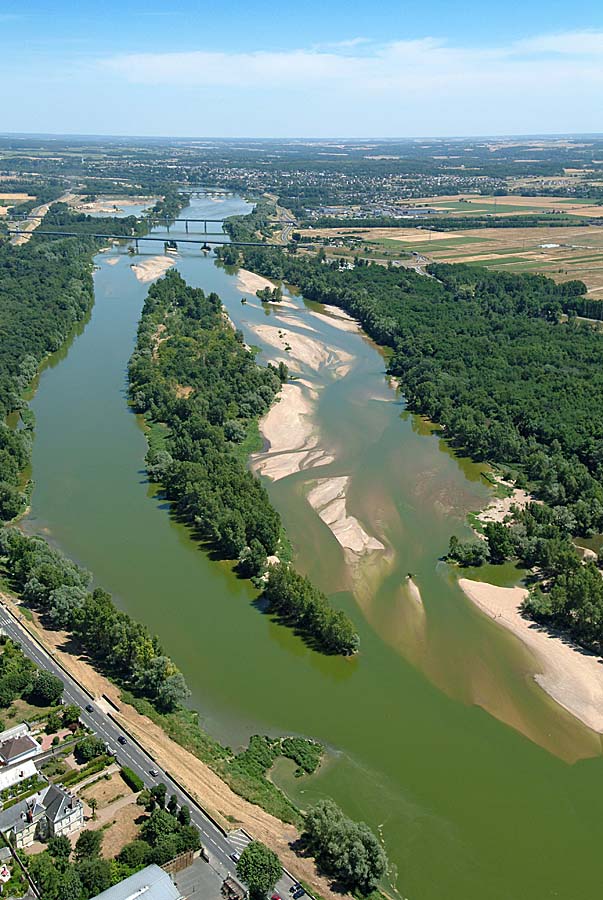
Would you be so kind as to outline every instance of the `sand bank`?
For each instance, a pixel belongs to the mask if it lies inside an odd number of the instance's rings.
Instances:
[[[352,333],[359,333],[361,330],[359,323],[346,313],[333,306],[325,306],[325,313],[309,310],[307,314],[339,330]]]
[[[254,294],[258,291],[267,287],[272,289],[276,286],[275,283],[266,278],[248,270],[241,268],[237,272],[237,286],[241,291]]]
[[[511,513],[511,509],[514,505],[519,509],[525,509],[528,504],[534,502],[534,498],[524,490],[516,488],[512,488],[512,492],[510,496],[502,498],[492,498],[488,506],[477,515],[478,520],[485,524],[489,522],[497,522],[502,523]]]
[[[253,469],[275,481],[301,470],[327,464],[333,461],[333,457],[317,446],[318,440],[314,425],[310,417],[317,394],[314,389],[303,386],[296,382],[290,382],[283,385],[279,398],[260,422],[260,431],[270,445],[268,450],[252,456]]]
[[[365,531],[357,519],[347,513],[347,501],[346,494],[350,479],[348,475],[338,477],[319,479],[307,495],[308,502],[315,509],[322,520],[330,529],[342,547],[360,555],[376,550],[385,550],[384,545]]]
[[[470,599],[486,614],[510,631],[529,648],[538,663],[539,673],[535,675],[535,680],[555,701],[590,728],[598,732],[603,732],[603,664],[600,658],[573,645],[568,639],[555,636],[522,616],[519,608],[528,591],[520,587],[505,588],[461,578],[458,584]]]
[[[117,256],[108,257],[105,261],[107,265],[112,266],[113,266],[119,263],[121,257]]]
[[[175,261],[173,257],[163,256],[156,256],[131,265],[132,270],[138,280],[143,283],[148,283],[160,277],[173,265]]]
[[[328,346],[322,341],[294,331],[286,331],[274,325],[255,324],[250,326],[254,333],[270,346],[282,351],[274,361],[284,361],[292,371],[300,371],[304,365],[315,371],[324,368],[332,369],[337,378],[345,376],[350,370],[354,357],[346,351],[338,348]]]

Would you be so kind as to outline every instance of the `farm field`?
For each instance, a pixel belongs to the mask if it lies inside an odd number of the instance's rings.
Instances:
[[[415,262],[417,253],[428,261],[478,264],[505,271],[532,272],[544,274],[558,281],[580,279],[586,284],[588,293],[603,300],[603,226],[571,227],[514,228],[487,228],[454,232],[427,232],[414,228],[315,229],[302,231],[302,236],[339,238],[344,245],[330,251],[337,256],[360,256],[387,261],[397,259]],[[344,243],[347,238],[356,238],[358,243],[347,248]]]
[[[426,206],[451,213],[451,215],[495,214],[499,215],[529,213],[551,213],[555,210],[568,214],[589,217],[603,216],[603,205],[598,205],[581,199],[541,196],[521,196],[514,194],[499,196],[485,196],[473,194],[461,194],[419,198],[412,201],[412,206]]]

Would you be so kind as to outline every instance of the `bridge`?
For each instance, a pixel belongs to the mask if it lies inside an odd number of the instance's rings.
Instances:
[[[225,219],[203,218],[175,218],[150,215],[147,218],[154,223],[165,224],[168,232],[172,224],[177,223],[185,223],[185,233],[189,233],[189,224],[204,224],[203,234],[221,234],[224,232],[207,232],[207,224],[223,224]],[[15,214],[8,217],[14,221],[29,221],[44,220],[49,224],[53,223],[52,217],[46,216],[27,214]]]
[[[195,244],[218,246],[268,247],[273,246],[263,242],[207,239],[211,233],[197,238],[187,238],[179,237],[174,240],[152,235],[121,235],[87,232],[52,231],[36,229],[30,232],[24,232],[17,228],[7,230],[8,234],[16,237],[27,235],[32,237],[40,235],[62,237],[77,237],[84,238],[89,237],[107,240],[134,242],[136,249],[141,241],[157,242],[168,244],[175,249],[178,243]],[[226,237],[222,232],[216,232],[215,235]]]

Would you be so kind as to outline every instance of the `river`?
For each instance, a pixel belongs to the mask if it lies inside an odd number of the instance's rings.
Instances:
[[[321,309],[296,297],[285,310],[265,310],[252,296],[244,306],[235,276],[197,249],[183,250],[176,265],[188,282],[218,293],[248,343],[267,349],[252,328],[286,312],[283,330],[313,335],[352,356],[351,370],[339,379],[326,367],[302,372],[319,392],[315,415],[324,445],[336,459],[329,465],[266,484],[295,547],[296,564],[353,616],[361,637],[361,653],[355,659],[327,658],[310,650],[286,628],[274,624],[254,606],[251,585],[236,578],[227,563],[211,562],[170,514],[144,474],[145,439],[139,420],[127,408],[126,368],[147,286],[136,281],[124,248],[114,248],[96,257],[95,306],[83,331],[45,366],[32,404],[37,422],[33,459],[34,492],[27,530],[43,534],[90,571],[124,609],[153,629],[185,675],[208,730],[227,744],[241,745],[251,733],[297,733],[321,739],[330,749],[328,761],[312,779],[293,780],[287,767],[279,766],[274,778],[302,805],[330,795],[353,817],[366,820],[382,836],[393,864],[393,885],[408,900],[503,900],[591,897],[600,893],[600,874],[594,865],[603,839],[603,767],[599,739],[552,702],[532,681],[533,662],[513,638],[470,606],[441,558],[451,533],[466,536],[465,513],[485,503],[489,494],[477,465],[454,456],[427,422],[404,412],[403,402],[385,380],[383,355],[366,337],[338,329],[312,313]],[[355,580],[338,543],[306,500],[307,488],[319,477],[349,475],[348,511],[389,548],[383,559]],[[249,207],[239,198],[193,200],[184,214],[214,218],[244,212]],[[404,586],[411,571],[424,601],[419,605]]]

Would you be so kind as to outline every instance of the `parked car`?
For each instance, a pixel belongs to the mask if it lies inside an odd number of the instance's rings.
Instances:
[[[304,896],[305,896],[305,891],[301,886],[293,893],[292,897],[293,896],[294,900],[300,900],[298,899]]]
[[[293,894],[302,887],[299,883],[295,883],[290,887],[289,891],[292,895]]]
[[[271,897],[271,900],[281,900],[281,898],[279,894],[277,893],[273,893]]]
[[[125,745],[127,742],[126,738],[124,736],[120,735],[117,740],[121,745]]]
[[[234,852],[230,854],[230,857],[234,862],[238,862],[240,858],[241,854],[239,852],[235,851]]]

